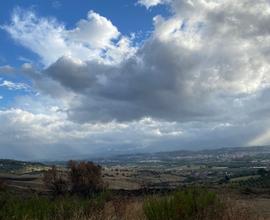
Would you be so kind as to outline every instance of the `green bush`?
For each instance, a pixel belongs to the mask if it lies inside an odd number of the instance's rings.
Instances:
[[[222,203],[218,198],[215,193],[199,188],[190,188],[184,190],[175,192],[169,196],[165,196],[159,197],[155,196],[147,199],[144,203],[144,212],[148,220],[211,220],[216,220],[220,214],[220,210],[222,210]]]
[[[75,196],[68,196],[58,197],[55,199],[50,199],[49,197],[32,195],[24,198],[23,196],[16,196],[9,193],[0,193],[0,220],[60,220],[87,219],[91,217],[101,215],[108,197],[108,193],[104,192],[99,194],[95,197],[91,198],[83,198]]]

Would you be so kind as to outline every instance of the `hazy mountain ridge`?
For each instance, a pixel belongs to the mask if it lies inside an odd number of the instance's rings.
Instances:
[[[196,159],[200,159],[200,163],[206,160],[213,160],[217,161],[218,160],[222,161],[224,159],[228,160],[228,158],[235,159],[247,157],[252,157],[256,158],[257,156],[262,157],[266,157],[270,156],[270,146],[256,146],[254,147],[235,147],[229,148],[209,149],[194,151],[189,151],[185,150],[165,152],[148,153],[126,154],[119,155],[95,159],[93,160],[97,162],[103,164],[110,163],[118,163],[122,164],[129,163],[135,163],[150,162],[154,163],[161,162],[171,163],[178,162],[184,162],[190,160]]]
[[[222,159],[230,157],[233,159],[248,157],[252,157],[256,158],[256,156],[262,157],[266,157],[270,156],[270,146],[256,146],[254,147],[234,147],[230,148],[208,149],[193,151],[184,150],[163,152],[147,153],[122,154],[110,156],[100,157],[90,157],[83,156],[56,161],[42,161],[38,162],[32,161],[24,161],[9,159],[0,159],[0,171],[9,170],[7,169],[16,170],[21,169],[27,166],[43,166],[57,164],[65,164],[66,161],[74,159],[79,160],[85,160],[94,161],[101,164],[105,164],[116,163],[123,164],[136,163],[140,164],[144,162],[153,163],[163,162],[170,163],[168,162],[175,163],[173,162],[178,161],[186,162],[187,160],[200,159],[202,163],[204,158],[208,160],[213,159],[222,161]]]
[[[34,168],[40,167],[44,167],[45,165],[43,163],[39,162],[35,162],[23,161],[8,159],[0,159],[0,172],[16,172],[20,170],[24,170],[24,171],[28,169],[28,170],[32,170]]]

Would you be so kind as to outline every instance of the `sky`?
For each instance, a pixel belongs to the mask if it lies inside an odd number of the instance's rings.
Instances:
[[[50,160],[144,152],[209,149],[224,147],[270,145],[270,63],[270,4],[268,0],[138,0],[64,0],[50,0],[46,1],[28,0],[0,1],[0,157],[27,160]]]

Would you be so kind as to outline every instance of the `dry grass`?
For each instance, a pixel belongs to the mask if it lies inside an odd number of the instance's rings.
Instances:
[[[269,219],[262,216],[259,213],[254,206],[252,206],[246,202],[240,201],[236,201],[229,198],[228,198],[224,200],[225,207],[223,211],[223,215],[221,216],[221,220],[265,220]]]
[[[256,207],[250,203],[238,200],[233,199],[229,197],[225,198],[222,196],[207,190],[198,188],[199,189],[189,189],[182,191],[177,192],[170,195],[159,197],[161,196],[157,196],[151,197],[145,201],[143,207],[145,215],[147,220],[215,220],[265,220],[270,219],[269,217],[267,218],[260,213]]]
[[[98,220],[146,220],[146,218],[144,214],[142,206],[144,202],[137,200],[139,199],[125,199],[121,200],[113,200],[107,203],[104,210],[103,211],[102,215],[99,216],[100,218],[97,218],[98,216],[93,216],[93,219]]]
[[[39,197],[26,199],[19,199],[12,196],[6,198],[10,199],[9,205],[10,211],[4,216],[0,207],[0,219],[10,220],[11,219],[26,220],[41,219],[48,220],[46,219],[55,220],[149,220],[144,213],[144,204],[147,198],[141,197],[132,197],[114,196],[108,200],[97,201],[95,198],[92,202],[86,199],[75,198],[69,197],[56,200],[47,200],[49,199]],[[230,198],[219,197],[223,205],[222,208],[215,206],[211,206],[210,209],[216,208],[216,210],[209,212],[209,208],[205,209],[205,212],[195,218],[191,218],[190,220],[207,220],[211,219],[218,220],[266,220],[270,218],[263,218],[253,205],[249,202],[241,201]],[[39,215],[32,213],[38,210],[42,211],[41,209],[48,211]],[[209,215],[209,213],[213,213],[218,214],[214,217]],[[3,202],[6,203],[7,199],[3,199]],[[1,207],[1,194],[0,196],[0,205]],[[45,218],[39,218],[39,216],[43,216]],[[166,220],[171,220],[170,218],[166,218]],[[38,216],[38,218],[32,217],[34,216]],[[52,211],[52,214],[47,213]],[[176,218],[180,220],[181,218]]]
[[[147,219],[143,211],[143,201],[135,200],[126,200],[122,201],[115,201],[111,202],[106,205],[105,211],[89,219],[90,220],[147,220]],[[255,209],[255,208],[243,202],[235,201],[228,199],[226,201],[226,207],[220,215],[218,220],[267,220],[270,218],[265,218],[259,215]],[[81,219],[83,218],[79,218],[75,220]]]
[[[74,217],[74,220],[147,220],[143,210],[143,201],[139,199],[125,199],[121,200],[117,200],[111,201],[107,203],[105,209],[89,218],[86,218],[80,215]],[[226,199],[226,205],[224,210],[220,214],[216,220],[268,220],[268,218],[264,218],[257,213],[256,212],[255,208],[245,203],[237,201],[234,201],[230,199]],[[205,219],[207,220],[207,216]]]

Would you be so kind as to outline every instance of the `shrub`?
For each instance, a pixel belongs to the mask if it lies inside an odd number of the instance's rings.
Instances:
[[[204,220],[216,220],[222,208],[222,204],[217,197],[215,193],[203,189],[195,188],[190,189],[186,189],[182,191],[178,191],[168,196],[158,197],[154,197],[147,199],[144,203],[144,211],[147,219],[150,220]]]
[[[69,169],[69,178],[71,186],[71,189],[72,193],[88,196],[101,190],[104,188],[101,171],[101,166],[95,165],[94,163],[90,162],[80,162],[70,161],[68,165]]]
[[[68,183],[65,176],[62,171],[57,170],[56,166],[53,166],[53,167],[44,173],[44,175],[43,180],[46,187],[55,195],[61,195],[65,194],[68,190]]]
[[[4,191],[6,188],[6,181],[5,180],[0,178],[0,191]]]
[[[45,172],[43,180],[47,188],[55,195],[62,195],[68,192],[79,195],[88,196],[100,191],[104,188],[101,171],[101,167],[91,162],[79,162],[71,161],[67,164],[69,169],[67,173],[59,170],[54,166],[49,170]]]
[[[47,197],[39,196],[31,195],[33,196],[28,195],[27,197],[11,194],[5,193],[7,194],[0,194],[0,219],[7,220],[61,220],[89,219],[103,219],[102,216],[106,200],[105,201],[106,197],[102,194],[99,195],[90,199],[87,199],[74,196],[68,196],[58,197],[53,200]]]

